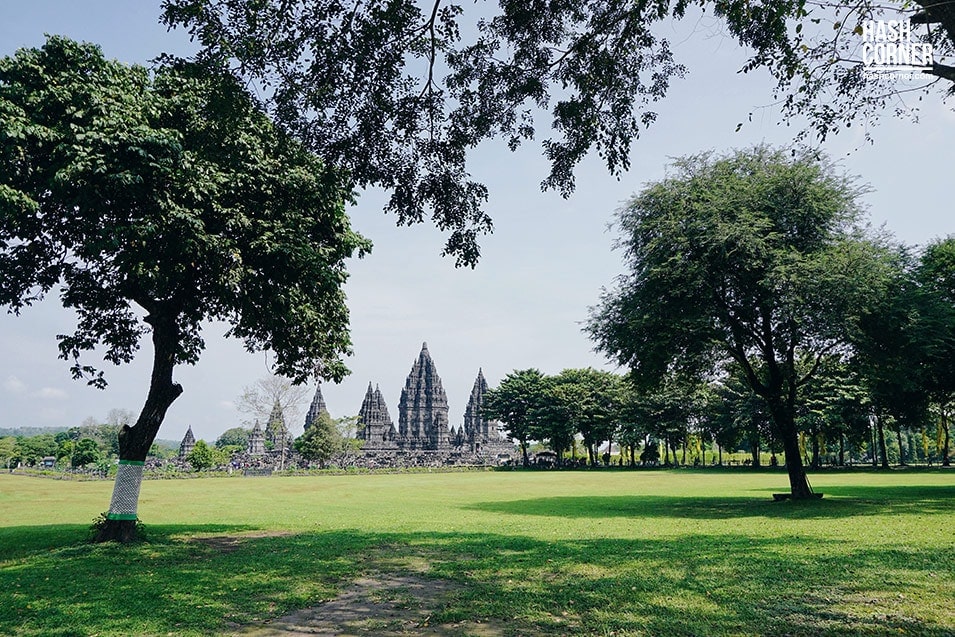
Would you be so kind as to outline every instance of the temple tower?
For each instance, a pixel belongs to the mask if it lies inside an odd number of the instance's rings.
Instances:
[[[190,452],[194,449],[196,440],[192,431],[191,426],[189,426],[180,446],[178,459],[182,461],[185,461]]]
[[[359,413],[359,422],[360,428],[356,434],[357,438],[365,440],[364,449],[370,449],[393,446],[396,435],[395,429],[382,394],[377,386],[374,391],[370,382]]]
[[[272,443],[273,450],[279,450],[289,445],[289,435],[285,420],[284,413],[278,400],[276,398],[264,432],[266,440]]]
[[[464,423],[463,427],[466,444],[472,445],[498,440],[499,438],[496,428],[492,426],[490,422],[482,413],[485,396],[488,390],[488,386],[483,375],[483,370],[480,369],[472,389],[464,416]]]
[[[263,432],[259,424],[258,420],[256,420],[249,438],[248,451],[249,455],[261,455],[265,454],[265,440]]]
[[[304,428],[307,431],[311,426],[313,422],[317,419],[319,414],[323,412],[329,415],[321,390],[320,383],[316,389],[314,396],[309,409],[305,417]]]
[[[474,384],[465,410],[463,427],[465,439],[469,442],[485,437],[487,420],[482,417],[481,412],[484,396],[488,389],[486,381],[483,375],[483,371],[479,368],[479,372]]]
[[[399,438],[406,449],[443,450],[449,448],[448,404],[446,395],[425,342],[418,357],[408,377],[399,402]]]

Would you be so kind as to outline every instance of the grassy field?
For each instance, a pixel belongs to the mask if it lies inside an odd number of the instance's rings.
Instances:
[[[132,547],[84,543],[90,520],[107,507],[110,482],[68,482],[0,474],[0,635],[201,635],[226,633],[331,599],[354,579],[371,574],[414,574],[455,584],[421,633],[449,635],[899,635],[955,635],[955,471],[821,473],[813,476],[814,485],[826,498],[811,503],[771,502],[770,493],[785,490],[785,473],[738,471],[487,472],[147,481],[142,488],[140,511],[150,540]]]

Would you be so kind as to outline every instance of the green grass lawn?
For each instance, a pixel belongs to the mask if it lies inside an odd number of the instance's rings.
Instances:
[[[785,473],[740,471],[674,471],[486,472],[148,481],[143,484],[139,511],[150,540],[133,546],[85,544],[89,522],[108,505],[111,482],[69,482],[0,474],[0,635],[204,635],[222,633],[330,599],[352,580],[366,573],[416,573],[458,584],[431,623],[464,626],[494,625],[506,635],[899,635],[955,635],[955,471],[825,472],[811,477],[823,501],[772,503],[771,492],[787,490]],[[195,541],[212,536],[245,536],[239,541]]]

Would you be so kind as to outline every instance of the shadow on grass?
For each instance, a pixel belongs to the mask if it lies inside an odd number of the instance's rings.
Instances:
[[[11,560],[35,554],[39,552],[57,549],[72,544],[82,543],[89,534],[90,530],[90,525],[61,524],[57,525],[8,527],[0,527],[0,566]]]
[[[892,634],[951,635],[955,629],[955,614],[949,601],[955,596],[955,572],[935,551],[890,546],[868,547],[846,542],[803,537],[750,537],[746,533],[639,539],[606,538],[552,541],[491,533],[370,533],[348,530],[259,537],[249,527],[163,526],[154,528],[151,541],[133,546],[77,544],[75,536],[58,548],[42,543],[0,566],[0,635],[221,634],[333,598],[346,583],[367,572],[420,573],[461,583],[444,607],[432,617],[429,634],[455,634],[454,623],[496,621],[505,635],[626,634],[673,635],[772,634]],[[8,542],[43,533],[36,526],[7,529]],[[192,537],[229,534],[236,542],[223,551],[222,545]],[[57,527],[46,537],[67,540],[70,527]]]
[[[15,560],[32,555],[38,552],[62,549],[71,546],[79,548],[87,544],[92,534],[91,525],[62,524],[58,525],[7,527],[0,527],[0,566],[11,560]],[[194,532],[207,534],[224,533],[232,534],[247,531],[254,531],[255,527],[231,525],[204,525],[200,527],[190,527]],[[161,540],[176,532],[177,527],[169,527],[146,525],[145,530],[145,540]]]
[[[620,496],[559,496],[509,501],[494,501],[469,505],[463,508],[493,513],[574,518],[608,518],[619,517],[652,518],[724,519],[762,517],[790,519],[837,518],[856,516],[913,513],[926,514],[951,514],[955,509],[955,486],[880,486],[825,487],[826,497],[820,500],[774,502],[769,495],[772,490],[767,489],[765,498],[734,496],[699,497],[646,495]]]

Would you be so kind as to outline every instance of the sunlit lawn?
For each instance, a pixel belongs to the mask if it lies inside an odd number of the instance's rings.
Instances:
[[[809,503],[771,502],[771,492],[786,490],[785,473],[741,470],[489,472],[146,481],[138,513],[147,525],[149,542],[129,547],[85,544],[88,523],[109,504],[110,482],[69,482],[0,474],[0,635],[212,635],[329,600],[352,579],[369,572],[418,573],[460,584],[431,624],[466,625],[490,622],[506,634],[665,635],[892,634],[955,635],[955,471],[821,473],[811,477],[825,499]],[[228,550],[193,537],[248,535]]]

